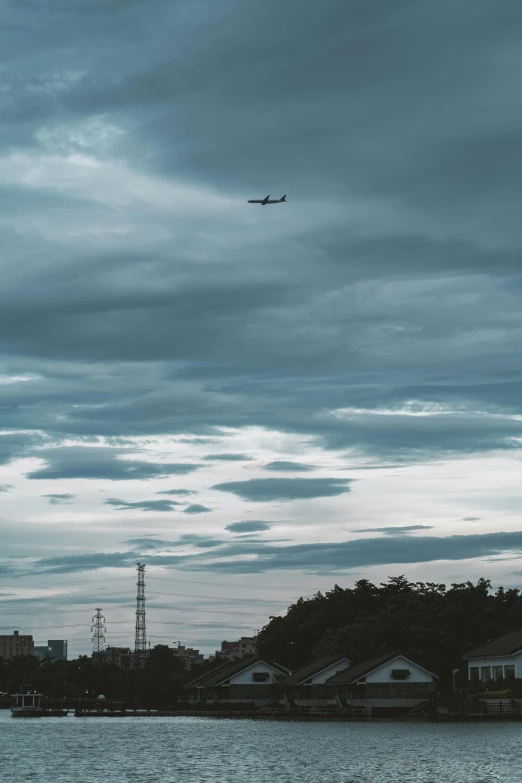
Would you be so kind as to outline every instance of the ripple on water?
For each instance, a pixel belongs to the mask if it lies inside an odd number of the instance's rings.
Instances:
[[[0,710],[0,766],[3,780],[23,781],[38,779],[39,783],[128,783],[150,781],[199,783],[522,783],[521,727],[518,723],[442,724],[375,721],[370,723],[315,723],[187,718],[98,718],[80,720],[73,717],[58,719],[13,720],[8,712]]]

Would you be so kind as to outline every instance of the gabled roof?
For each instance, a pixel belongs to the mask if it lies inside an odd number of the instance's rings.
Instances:
[[[432,676],[437,677],[437,676],[419,664],[408,658],[400,652],[393,652],[375,658],[369,659],[353,666],[334,676],[327,681],[328,684],[348,684],[353,683],[385,664],[399,657],[403,658],[410,663],[415,665]]]
[[[212,671],[203,677],[198,678],[184,686],[187,687],[208,687],[217,686],[228,680],[233,676],[249,668],[258,663],[262,663],[275,669],[284,675],[289,675],[289,670],[276,663],[265,661],[259,658],[245,658]]]
[[[183,687],[187,688],[194,687],[201,682],[214,675],[229,668],[232,664],[228,661],[226,663],[222,663],[221,665],[213,667],[184,685]]]
[[[324,657],[310,662],[292,674],[283,681],[285,685],[290,685],[302,683],[323,671],[338,662],[345,661],[349,662],[345,655],[333,655],[332,656]]]
[[[464,659],[479,657],[502,656],[510,655],[514,654],[522,649],[522,630],[517,630],[506,633],[495,639],[489,641],[485,644],[471,651],[463,656]]]

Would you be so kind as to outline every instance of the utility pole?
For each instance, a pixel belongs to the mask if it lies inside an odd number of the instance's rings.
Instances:
[[[106,628],[104,624],[105,620],[101,613],[102,609],[100,608],[96,608],[96,614],[92,619],[91,633],[93,630],[94,632],[92,639],[93,643],[93,653],[99,653],[104,651],[105,645],[105,639],[104,632]]]
[[[145,583],[144,579],[145,573],[145,564],[138,563],[137,566],[138,575],[137,590],[136,624],[135,633],[135,654],[146,652],[147,647],[146,640],[146,628],[145,593]]]

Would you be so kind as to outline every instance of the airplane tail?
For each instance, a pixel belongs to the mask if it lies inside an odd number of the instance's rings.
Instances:
[[[281,199],[282,202],[285,202],[286,200],[286,195],[283,195],[283,197]]]

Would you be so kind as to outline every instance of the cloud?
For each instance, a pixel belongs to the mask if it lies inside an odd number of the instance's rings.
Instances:
[[[61,494],[51,494],[43,495],[42,497],[49,498],[49,503],[53,505],[65,504],[69,503],[77,497],[73,494],[67,493],[63,493]]]
[[[404,526],[384,527],[359,529],[356,533],[366,533],[370,532],[375,533],[381,533],[385,535],[395,535],[408,534],[415,531],[422,530],[433,529],[433,526],[421,525],[408,525]]]
[[[183,505],[175,501],[165,499],[163,500],[154,500],[134,502],[127,502],[119,499],[111,498],[104,501],[105,504],[114,506],[117,510],[128,509],[136,509],[144,511],[159,512],[170,512],[176,510],[176,506]]]
[[[300,463],[288,461],[273,461],[264,466],[266,470],[275,471],[304,472],[314,470],[313,466],[307,465],[303,463]]]
[[[125,458],[129,455],[122,450],[116,449],[93,447],[62,447],[39,452],[38,456],[46,461],[46,467],[29,472],[27,478],[32,479],[102,479],[114,481],[148,479],[176,474],[183,475],[193,472],[197,469],[197,465],[185,463],[156,463],[143,460]]]
[[[228,524],[225,529],[235,533],[249,533],[268,530],[272,527],[268,522],[249,520]]]
[[[229,461],[233,462],[246,461],[252,460],[250,456],[244,454],[234,453],[224,453],[220,454],[214,454],[206,455],[203,459],[207,461],[222,461],[224,462]]]
[[[498,532],[480,535],[459,535],[446,537],[424,536],[391,536],[369,539],[365,538],[342,542],[317,543],[276,546],[259,542],[248,542],[248,546],[237,543],[219,551],[223,559],[208,563],[190,562],[190,569],[232,573],[260,573],[275,570],[301,570],[314,573],[329,574],[380,565],[410,564],[440,561],[457,561],[488,557],[499,554],[512,553],[522,556],[522,532]],[[250,555],[250,559],[238,559],[238,555]]]
[[[216,485],[212,488],[235,494],[243,499],[258,502],[277,500],[291,500],[338,496],[350,491],[351,479],[319,478],[302,479],[298,478],[273,478],[268,479],[252,479],[245,481],[227,482]]]
[[[169,495],[182,496],[186,496],[192,494],[194,494],[194,491],[185,489],[172,489],[170,490],[160,491],[155,494]]]
[[[0,492],[8,492],[13,489],[13,485],[7,484],[0,484]]]
[[[480,521],[481,517],[466,517],[462,519],[462,521],[469,522],[471,522]]]
[[[188,514],[197,514],[209,512],[211,511],[211,509],[199,504],[192,504],[184,509],[183,513]]]

